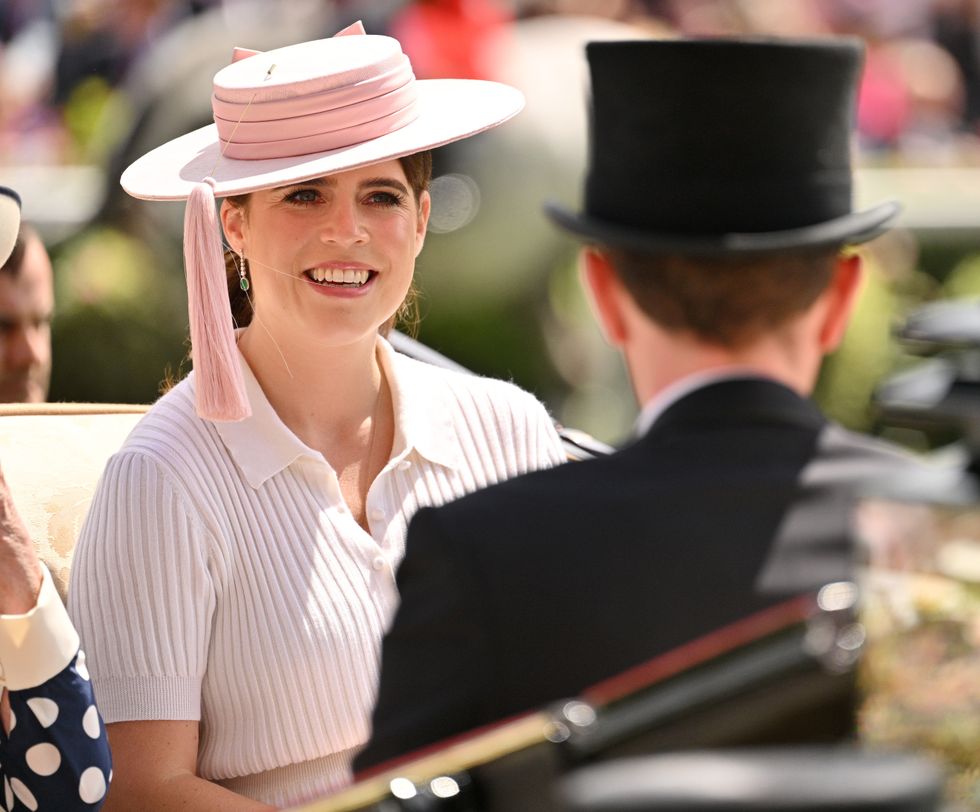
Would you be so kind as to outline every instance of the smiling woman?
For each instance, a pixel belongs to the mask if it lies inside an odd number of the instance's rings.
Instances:
[[[458,80],[416,81],[397,41],[352,30],[344,36],[241,57],[214,77],[214,123],[146,154],[123,173],[122,185],[144,199],[188,199],[185,242],[194,371],[156,403],[107,465],[76,549],[68,600],[89,654],[90,668],[114,752],[115,776],[106,809],[266,809],[324,793],[349,781],[351,759],[366,739],[377,679],[380,640],[397,603],[394,573],[402,557],[408,520],[420,507],[442,503],[487,484],[563,460],[562,446],[541,403],[510,384],[439,369],[397,354],[384,337],[409,290],[429,215],[430,149],[498,125],[522,107],[520,93],[500,84]],[[227,251],[223,260],[214,200],[221,197],[220,216]]]

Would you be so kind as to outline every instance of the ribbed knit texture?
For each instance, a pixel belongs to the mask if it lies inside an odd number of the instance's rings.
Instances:
[[[81,633],[100,709],[107,723],[128,720],[201,720],[199,774],[211,780],[256,777],[232,783],[267,803],[284,804],[341,786],[348,778],[348,757],[330,759],[365,742],[377,681],[381,637],[397,603],[393,572],[402,558],[408,520],[419,507],[444,503],[476,488],[563,460],[562,446],[544,409],[533,397],[507,383],[444,371],[397,354],[382,340],[380,353],[395,402],[397,426],[392,458],[367,495],[370,536],[356,522],[342,501],[336,475],[320,454],[305,447],[277,418],[244,364],[253,416],[241,424],[215,424],[195,417],[193,373],[158,402],[110,460],[95,495],[75,552],[68,609]],[[320,760],[279,774],[277,768]]]

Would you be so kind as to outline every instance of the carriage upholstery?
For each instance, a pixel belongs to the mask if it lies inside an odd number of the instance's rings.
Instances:
[[[0,404],[0,464],[16,505],[30,532],[40,559],[48,566],[61,598],[65,600],[75,542],[107,459],[117,450],[148,407],[140,405],[54,403],[50,404]]]

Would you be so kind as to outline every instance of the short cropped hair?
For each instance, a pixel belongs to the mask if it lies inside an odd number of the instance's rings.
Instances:
[[[744,346],[768,331],[781,326],[810,307],[830,283],[840,251],[836,248],[746,256],[702,257],[650,254],[616,248],[599,248],[609,259],[622,282],[643,312],[663,329],[676,332],[688,331],[707,343],[732,348]]]

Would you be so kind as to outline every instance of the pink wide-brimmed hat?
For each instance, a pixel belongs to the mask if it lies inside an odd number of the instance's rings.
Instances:
[[[4,264],[9,257],[14,247],[19,230],[21,219],[21,202],[17,193],[6,187],[0,186],[0,265]]]
[[[145,154],[126,169],[119,182],[131,196],[148,200],[187,200],[184,243],[198,415],[209,420],[241,420],[250,414],[234,342],[215,198],[272,188],[405,156],[465,138],[503,123],[521,110],[525,101],[519,90],[496,82],[472,80],[417,80],[397,39],[365,34],[360,22],[332,37],[263,52],[236,49],[232,63],[214,75],[212,102],[215,123],[183,135]]]

